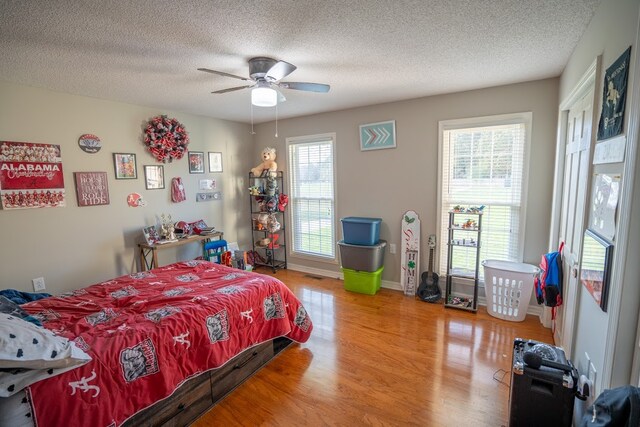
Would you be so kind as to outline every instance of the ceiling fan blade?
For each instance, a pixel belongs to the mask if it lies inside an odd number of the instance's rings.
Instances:
[[[266,80],[271,82],[280,80],[296,70],[297,67],[291,64],[284,61],[279,61],[270,68],[265,76]]]
[[[329,92],[331,86],[324,84],[313,83],[301,82],[282,82],[278,85],[283,88],[290,89],[306,91],[318,92],[323,93]]]
[[[239,90],[252,87],[254,85],[246,85],[244,86],[234,87],[211,92],[213,94],[221,94],[225,93]]]
[[[209,69],[205,68],[198,68],[197,70],[209,73],[220,75],[222,76],[234,78],[246,81],[248,81],[251,79],[243,77],[219,71]]]

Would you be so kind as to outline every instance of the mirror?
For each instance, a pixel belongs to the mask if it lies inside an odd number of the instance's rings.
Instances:
[[[609,272],[610,272],[611,256],[613,245],[596,233],[591,230],[586,230],[584,237],[581,258],[581,262],[580,281],[593,297],[602,310],[606,312]]]

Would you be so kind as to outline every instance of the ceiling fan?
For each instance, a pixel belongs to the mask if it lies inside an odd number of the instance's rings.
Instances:
[[[271,107],[276,105],[278,101],[282,102],[286,100],[285,96],[276,88],[298,90],[325,93],[329,91],[330,86],[325,84],[301,82],[281,82],[280,80],[292,73],[297,67],[287,62],[265,57],[256,57],[249,60],[249,70],[250,78],[243,77],[220,71],[213,70],[205,68],[198,68],[198,70],[227,77],[235,78],[244,81],[251,82],[251,84],[214,91],[213,94],[221,94],[247,88],[252,88],[251,96],[253,105],[266,107]]]

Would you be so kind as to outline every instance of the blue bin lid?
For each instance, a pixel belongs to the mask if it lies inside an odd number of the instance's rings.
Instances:
[[[341,221],[345,222],[362,223],[366,223],[368,224],[377,222],[381,222],[382,220],[381,218],[377,218],[357,217],[344,217],[346,218],[341,218]]]

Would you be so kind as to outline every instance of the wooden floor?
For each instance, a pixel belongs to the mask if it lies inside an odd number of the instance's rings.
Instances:
[[[508,424],[508,405],[512,346],[515,336],[552,343],[551,330],[542,327],[537,317],[529,316],[521,323],[499,320],[488,315],[484,306],[475,314],[405,297],[400,291],[382,289],[374,296],[344,291],[342,281],[324,278],[320,279],[290,270],[281,270],[274,275],[287,284],[304,304],[314,324],[313,332],[308,342],[291,346],[196,422],[195,426],[265,425],[288,426],[304,425],[355,426],[365,425],[380,426],[412,425],[427,426],[500,426]],[[504,383],[494,380],[494,374],[500,380],[505,370]]]

